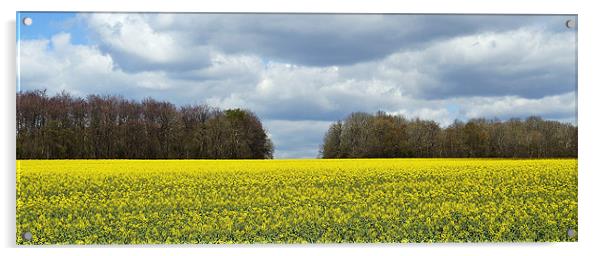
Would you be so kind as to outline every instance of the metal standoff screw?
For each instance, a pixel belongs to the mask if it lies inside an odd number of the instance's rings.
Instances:
[[[570,238],[571,236],[571,238],[575,236],[575,231],[572,229],[568,229],[567,233]]]
[[[32,18],[28,17],[25,17],[22,22],[23,22],[24,25],[28,26],[32,25],[33,21]]]
[[[32,233],[30,232],[25,232],[22,234],[22,238],[27,241],[31,241],[32,237]]]
[[[576,23],[575,20],[571,19],[570,19],[565,22],[565,26],[570,29],[575,27]]]

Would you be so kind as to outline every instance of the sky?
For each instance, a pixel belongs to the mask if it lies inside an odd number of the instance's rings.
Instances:
[[[445,127],[457,119],[464,121],[474,118],[523,118],[533,115],[563,122],[577,123],[576,28],[567,28],[564,22],[576,16],[440,15],[276,14],[173,14],[109,13],[17,13],[18,21],[29,16],[33,22],[30,27],[18,22],[18,90],[46,89],[50,96],[65,90],[76,97],[90,94],[117,95],[139,100],[148,97],[169,101],[179,106],[190,104],[205,104],[222,108],[243,108],[255,112],[260,118],[275,146],[275,158],[316,158],[324,135],[331,123],[357,111],[373,113],[379,110],[408,117],[434,120]]]

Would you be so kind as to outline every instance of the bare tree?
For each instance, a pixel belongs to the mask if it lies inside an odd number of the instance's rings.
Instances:
[[[326,158],[400,157],[511,157],[518,158],[577,157],[577,127],[569,123],[545,120],[539,117],[530,117],[524,120],[513,118],[506,121],[501,121],[497,119],[472,119],[465,123],[457,120],[447,127],[442,128],[437,122],[417,118],[409,121],[402,116],[390,115],[379,111],[374,115],[363,113],[352,113],[344,120],[333,123],[325,135],[320,151],[321,157]]]
[[[148,98],[140,102],[113,96],[90,95],[85,98],[74,97],[64,92],[51,97],[47,96],[45,91],[28,91],[17,93],[17,132],[17,158],[49,159],[66,158],[124,158],[147,159],[166,158],[273,158],[273,146],[259,118],[251,111],[239,109],[222,111],[205,105],[177,107],[171,103]]]

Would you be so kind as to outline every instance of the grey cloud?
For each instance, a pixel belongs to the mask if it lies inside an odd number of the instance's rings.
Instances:
[[[106,45],[102,45],[98,48],[103,52],[112,55],[117,65],[116,66],[127,72],[154,71],[161,71],[178,72],[182,70],[188,70],[197,68],[206,67],[210,64],[209,57],[209,53],[205,51],[197,53],[194,57],[190,56],[180,59],[168,62],[163,62],[159,61],[155,62],[147,60],[138,56],[122,50],[116,50]]]
[[[421,96],[425,98],[444,98],[456,96],[488,96],[511,95],[517,95],[530,98],[537,98],[548,95],[554,95],[569,92],[575,90],[575,78],[576,74],[570,70],[557,69],[551,70],[537,70],[521,72],[517,72],[512,74],[501,74],[485,70],[479,67],[464,67],[446,71],[441,74],[440,80],[446,81],[435,89],[422,92]]]
[[[85,15],[92,31],[105,45],[101,48],[115,53],[114,59],[125,69],[160,68],[186,68],[192,66],[198,67],[208,64],[204,59],[205,46],[230,54],[237,53],[257,55],[277,61],[312,66],[346,65],[378,59],[400,50],[419,48],[426,43],[474,33],[499,32],[518,28],[526,24],[554,32],[563,29],[563,22],[571,16],[546,17],[540,16],[426,15],[409,15],[349,14],[345,15],[315,14],[128,14],[128,18],[119,18],[119,14]],[[186,46],[189,52],[181,57],[191,57],[169,62],[151,62],[139,54],[137,47],[147,47],[150,55],[154,52],[153,45],[146,43],[153,40],[144,40],[136,43],[128,39],[132,32],[139,33],[136,37],[151,38],[165,44],[164,51],[175,53],[179,47],[169,47],[170,40],[177,41],[178,45]],[[120,40],[101,40],[108,36],[119,36]]]

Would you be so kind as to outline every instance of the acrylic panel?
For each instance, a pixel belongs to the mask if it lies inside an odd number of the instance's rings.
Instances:
[[[473,242],[573,242],[578,240],[577,209],[577,15],[314,14],[270,13],[121,13],[17,12],[16,153],[17,157],[16,242],[22,245],[61,244],[368,243]]]

